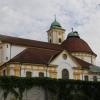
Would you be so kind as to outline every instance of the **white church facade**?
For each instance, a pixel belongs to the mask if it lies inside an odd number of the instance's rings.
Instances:
[[[79,32],[74,31],[70,32],[67,36],[66,40],[64,40],[64,37],[65,29],[63,29],[59,22],[56,21],[56,18],[53,23],[51,25],[49,30],[47,31],[48,35],[48,42],[44,42],[33,40],[26,39],[8,36],[2,35],[0,35],[0,75],[3,76],[9,76],[28,77],[49,77],[59,79],[72,79],[77,80],[96,81],[100,81],[100,67],[96,66],[96,59],[97,55],[93,52],[89,45],[82,39],[80,37],[78,33]]]

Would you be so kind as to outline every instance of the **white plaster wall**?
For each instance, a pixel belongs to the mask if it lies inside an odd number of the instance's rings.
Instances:
[[[50,63],[53,64],[58,65],[57,72],[57,78],[62,78],[62,71],[63,69],[67,69],[69,72],[69,78],[72,79],[73,79],[73,67],[77,67],[78,66],[74,63],[76,62],[73,62],[73,61],[69,55],[66,51],[63,51],[59,56],[55,58],[55,60]],[[65,59],[67,60],[63,59],[63,54],[66,54],[67,55],[67,59]]]
[[[64,38],[63,40],[64,35],[63,37],[64,33],[62,30],[53,30],[53,32],[51,32],[51,36],[49,34],[48,37],[49,41],[50,39],[51,38],[53,43],[58,44],[62,44],[60,43],[59,43],[59,39],[60,37],[63,42]],[[60,35],[58,34],[61,33]]]
[[[100,75],[93,73],[95,74],[90,74],[87,72],[82,75],[81,76],[80,80],[85,80],[84,76],[85,77],[87,75],[89,79],[89,81],[94,81],[93,78],[93,76],[97,76],[97,81],[100,81]],[[83,77],[83,78],[82,79],[82,77]]]
[[[0,43],[0,64],[2,64],[2,56],[3,50],[2,43]]]
[[[89,62],[89,63],[96,64],[96,57],[90,54],[86,54],[86,53],[72,53],[72,55],[73,55],[87,62]],[[91,57],[92,57],[92,58]],[[92,59],[92,60],[91,60]]]
[[[100,75],[95,74],[91,74],[90,76],[89,74],[89,81],[93,81],[93,76],[97,76],[97,81],[100,81]]]
[[[46,72],[44,71],[36,71],[32,70],[22,69],[21,72],[21,77],[26,77],[26,72],[28,71],[32,72],[32,77],[39,77],[39,72],[43,72],[44,74],[44,76],[46,76]]]
[[[8,61],[15,56],[21,52],[25,49],[27,48],[23,46],[13,45],[12,45],[8,43],[4,43],[2,47],[3,51],[2,49],[2,61],[0,62],[4,63]],[[6,59],[7,56],[8,59]],[[8,44],[8,48],[7,46]]]
[[[32,77],[39,77],[39,72],[43,72],[44,74],[45,77],[46,75],[46,71],[42,71],[34,70],[29,69],[31,70],[23,68],[26,66],[22,65],[21,70],[21,77],[26,77],[26,72],[28,71],[32,72]],[[49,73],[47,71],[47,75],[49,78]],[[33,67],[34,67],[34,66],[33,65]]]
[[[23,46],[13,45],[11,45],[11,58],[12,58],[27,48],[28,47]]]
[[[8,43],[4,43],[3,46],[2,59],[2,63],[7,62],[9,59],[10,61],[10,44]],[[8,59],[6,59],[7,56]],[[8,48],[7,46],[8,44]]]

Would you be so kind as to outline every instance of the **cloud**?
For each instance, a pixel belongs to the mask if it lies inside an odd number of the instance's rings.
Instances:
[[[100,60],[99,62],[100,56],[100,48],[99,44],[100,40],[99,41],[100,33],[100,27],[99,29],[100,23],[100,0],[0,0],[0,34],[3,34],[17,36],[27,38],[44,41],[47,41],[47,35],[46,31],[49,29],[50,25],[54,19],[54,16],[56,13],[57,19],[66,30],[66,35],[70,32],[72,27],[74,27],[75,30],[79,31],[80,37],[87,41],[93,50],[99,55],[97,59],[97,63],[100,64]]]

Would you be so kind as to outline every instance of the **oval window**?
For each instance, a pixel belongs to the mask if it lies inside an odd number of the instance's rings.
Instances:
[[[63,59],[67,59],[67,55],[65,54],[63,54]]]

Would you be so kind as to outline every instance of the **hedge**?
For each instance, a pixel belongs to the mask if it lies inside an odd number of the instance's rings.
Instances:
[[[52,93],[55,94],[57,100],[100,100],[100,82],[90,82],[86,81],[70,80],[55,79],[47,78],[27,78],[19,77],[21,78],[17,77],[0,77],[0,88],[4,90],[4,100],[6,100],[8,94],[11,93],[15,95],[15,97],[19,99],[20,100],[22,100],[23,94],[24,91],[27,90],[31,89],[34,86],[40,86]],[[17,88],[19,91],[14,90]]]

